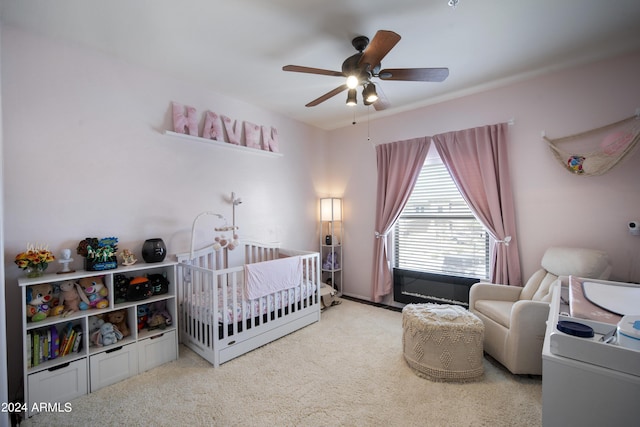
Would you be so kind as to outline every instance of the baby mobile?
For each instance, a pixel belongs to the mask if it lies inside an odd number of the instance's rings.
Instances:
[[[199,219],[205,216],[213,216],[223,220],[224,225],[220,226],[214,228],[215,237],[214,238],[213,249],[218,252],[224,249],[232,250],[239,246],[239,237],[236,231],[240,228],[235,223],[235,207],[242,203],[242,199],[236,196],[235,192],[232,192],[230,200],[233,208],[232,213],[232,225],[228,225],[226,218],[221,214],[210,211],[203,212],[196,216],[193,222],[191,237],[190,260],[194,258],[194,251],[195,233],[196,225]]]

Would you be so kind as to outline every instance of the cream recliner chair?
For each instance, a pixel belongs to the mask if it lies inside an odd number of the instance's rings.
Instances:
[[[523,287],[484,283],[476,283],[470,288],[469,303],[469,310],[480,318],[485,325],[484,351],[503,365],[513,374],[521,374],[542,375],[542,350],[551,297],[550,286],[558,277],[571,275],[590,278],[607,279],[611,269],[607,252],[586,249],[551,247],[545,253],[541,262],[542,268],[534,273]]]

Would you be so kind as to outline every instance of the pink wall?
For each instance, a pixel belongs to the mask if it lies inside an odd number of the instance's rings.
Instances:
[[[612,279],[640,282],[640,237],[629,235],[626,225],[629,220],[640,220],[640,149],[607,174],[597,177],[576,176],[569,173],[558,164],[541,138],[543,129],[551,138],[580,132],[632,116],[640,105],[640,85],[636,82],[640,72],[640,51],[635,53],[538,77],[530,80],[389,117],[333,131],[330,135],[333,162],[330,166],[332,193],[344,196],[346,234],[344,259],[345,269],[345,290],[347,294],[370,299],[370,289],[376,177],[375,144],[507,121],[514,118],[515,123],[510,129],[511,148],[510,157],[523,277],[527,278],[538,268],[541,257],[547,247],[555,245],[587,247],[605,250],[611,255],[613,266]],[[386,95],[393,101],[393,88],[385,86]],[[372,141],[366,141],[368,132]]]
[[[640,180],[637,152],[622,165],[603,177],[575,177],[561,169],[539,137],[543,129],[551,136],[577,132],[631,115],[640,104],[640,88],[635,79],[640,73],[640,53],[539,78],[371,122],[368,142],[366,122],[327,133],[246,104],[148,70],[136,68],[98,53],[59,44],[3,26],[2,31],[2,71],[5,261],[6,283],[12,285],[19,273],[11,259],[28,242],[47,242],[56,252],[88,236],[119,235],[123,247],[137,248],[145,238],[161,236],[170,244],[170,251],[187,250],[191,221],[202,210],[231,211],[224,199],[233,190],[244,198],[238,215],[243,235],[306,249],[318,248],[317,198],[334,194],[345,198],[345,293],[369,299],[376,175],[374,144],[516,119],[512,131],[512,166],[523,271],[526,277],[535,269],[546,246],[571,245],[606,249],[613,257],[615,279],[640,281],[639,260],[640,237],[629,236],[624,225],[631,219],[640,219],[640,193],[635,187]],[[161,131],[170,127],[169,104],[173,99],[194,106],[202,113],[207,109],[241,120],[277,127],[284,158],[269,159],[213,149],[201,143],[193,144],[163,136]],[[19,340],[19,298],[17,287],[7,286],[9,343]],[[19,373],[19,360],[10,361],[10,372]],[[393,92],[391,84],[384,89],[392,102]],[[13,343],[7,353],[20,355]]]
[[[286,247],[308,250],[317,249],[317,189],[323,187],[326,134],[322,131],[240,101],[204,90],[196,85],[116,60],[99,53],[40,38],[5,25],[2,29],[2,73],[4,189],[4,270],[6,274],[10,369],[14,390],[21,373],[20,294],[15,281],[20,272],[12,259],[30,243],[46,243],[57,255],[62,248],[73,248],[85,237],[117,236],[120,240],[119,248],[130,248],[139,259],[143,240],[155,237],[164,238],[170,253],[189,250],[192,221],[201,212],[209,210],[226,215],[230,222],[232,209],[228,199],[233,191],[244,200],[236,211],[241,238],[280,243]],[[171,128],[171,100],[194,106],[202,116],[208,109],[237,120],[276,127],[279,132],[281,158],[272,158],[167,136],[161,132]],[[198,229],[202,241],[213,239],[206,224],[204,220]],[[74,268],[82,268],[81,256],[75,256]]]

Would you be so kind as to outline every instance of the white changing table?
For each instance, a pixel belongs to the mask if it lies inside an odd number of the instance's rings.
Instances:
[[[568,300],[568,278],[562,276],[553,286],[553,295],[544,343],[542,356],[543,362],[542,394],[543,406],[543,427],[564,426],[617,426],[640,425],[640,406],[637,401],[640,394],[640,376],[629,372],[640,363],[640,353],[632,350],[621,356],[621,348],[610,344],[605,344],[598,341],[601,335],[616,326],[577,319],[559,314],[570,311],[560,298],[563,293],[564,301]],[[575,338],[582,341],[576,343],[580,348],[571,348],[571,341],[574,337],[565,337],[555,328],[559,320],[571,320],[588,324],[593,327],[596,334],[595,339]],[[605,366],[610,358],[601,356],[612,350],[617,354],[612,356],[614,369],[610,366]],[[572,355],[567,357],[562,354]]]

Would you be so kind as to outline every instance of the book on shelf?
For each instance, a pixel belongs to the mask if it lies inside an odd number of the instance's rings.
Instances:
[[[70,322],[65,325],[65,326],[61,336],[62,336],[59,351],[59,355],[62,356],[67,355],[66,350],[73,331],[73,326],[71,322]]]
[[[82,334],[83,336],[82,328],[79,324],[74,327],[75,333],[75,337],[72,348],[72,352],[76,353],[80,350],[82,341]]]
[[[59,355],[59,350],[60,342],[58,333],[57,329],[55,325],[52,325],[50,328],[51,339],[50,344],[50,359],[54,359],[58,357]]]
[[[38,366],[40,362],[40,337],[38,332],[34,330],[32,342],[33,349],[32,354],[33,352],[33,366]]]
[[[81,343],[82,329],[81,325],[73,325],[69,323],[65,327],[60,333],[54,324],[46,329],[33,330],[27,332],[27,367],[29,368],[37,366],[42,363],[73,352],[78,352]]]
[[[32,366],[33,360],[33,351],[32,332],[28,330],[27,335],[27,368],[31,368]]]
[[[71,349],[73,345],[73,341],[74,341],[76,334],[76,332],[72,327],[68,333],[68,336],[65,345],[64,349],[62,354],[65,355],[69,354]]]

